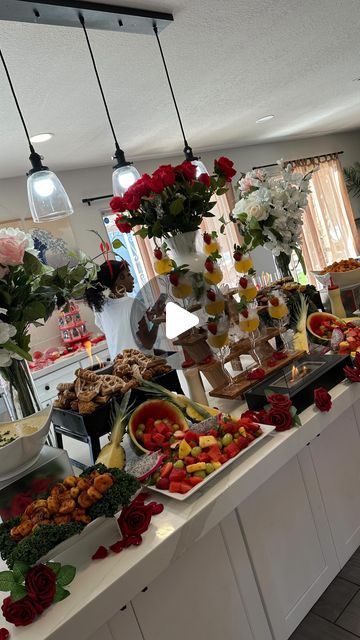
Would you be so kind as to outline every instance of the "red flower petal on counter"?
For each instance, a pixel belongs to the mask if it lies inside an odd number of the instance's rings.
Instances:
[[[152,515],[157,515],[161,513],[164,509],[164,505],[160,503],[153,501],[148,504],[148,506],[152,508]]]
[[[103,559],[108,556],[108,550],[103,546],[99,546],[96,552],[93,554],[92,559],[92,560]]]
[[[258,368],[256,369],[251,371],[247,373],[247,376],[246,376],[248,380],[261,380],[265,377],[266,373],[264,369],[260,368]]]
[[[10,632],[5,628],[0,628],[0,640],[8,640],[8,639],[10,636]]]
[[[278,351],[279,352],[274,352],[272,355],[272,359],[276,361],[280,361],[288,358],[288,354],[286,352]]]
[[[125,548],[124,541],[122,540],[118,540],[118,541],[109,547],[114,553],[119,553]]]
[[[323,387],[314,389],[314,402],[317,408],[322,412],[327,412],[331,409],[332,405],[332,399],[330,393]]]
[[[127,548],[131,546],[137,546],[141,544],[142,542],[142,536],[140,535],[132,535],[134,536],[129,536],[124,538],[123,540],[124,548]]]

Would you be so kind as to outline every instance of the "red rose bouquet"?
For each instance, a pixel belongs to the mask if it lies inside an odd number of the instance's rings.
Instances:
[[[62,600],[69,596],[70,592],[65,587],[74,579],[76,571],[75,567],[68,565],[61,566],[58,562],[50,562],[46,564],[39,564],[32,567],[21,561],[15,561],[13,571],[1,571],[1,579],[0,590],[10,592],[10,596],[4,599],[1,607],[4,618],[16,626],[26,626],[33,623],[38,616],[42,614],[44,610],[53,604]]]
[[[273,425],[276,431],[284,431],[289,429],[292,427],[301,425],[300,419],[297,413],[297,409],[293,405],[289,396],[284,394],[275,393],[270,390],[265,391],[268,403],[264,408],[259,411],[246,411],[241,417],[250,417],[255,421],[264,424]]]
[[[151,175],[145,174],[130,187],[122,197],[114,197],[109,204],[114,212],[119,214],[116,220],[117,227],[123,233],[128,233],[135,227],[140,227],[137,232],[141,237],[158,238],[167,237],[199,229],[202,219],[214,215],[211,211],[215,204],[212,196],[224,194],[227,190],[228,186],[236,172],[233,167],[233,162],[223,156],[214,162],[214,173],[210,176],[206,173],[196,176],[196,167],[188,160],[177,166],[162,165]]]

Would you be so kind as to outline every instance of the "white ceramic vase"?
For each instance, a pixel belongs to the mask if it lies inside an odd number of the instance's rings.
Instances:
[[[185,264],[187,264],[190,272],[197,273],[203,273],[204,268],[205,256],[200,250],[201,238],[199,231],[190,231],[182,234],[178,234],[172,237],[166,238],[166,242],[171,251],[171,256],[178,266]]]

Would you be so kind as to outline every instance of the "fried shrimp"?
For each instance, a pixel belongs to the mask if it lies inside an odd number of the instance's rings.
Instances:
[[[114,481],[110,473],[105,473],[98,476],[94,479],[94,487],[101,493],[105,493],[114,483]]]

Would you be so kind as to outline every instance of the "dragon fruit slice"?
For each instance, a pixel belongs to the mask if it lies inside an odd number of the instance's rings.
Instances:
[[[154,473],[161,465],[165,457],[163,454],[158,451],[156,451],[145,455],[138,459],[128,464],[126,469],[127,473],[128,473],[134,476],[141,482]]]

